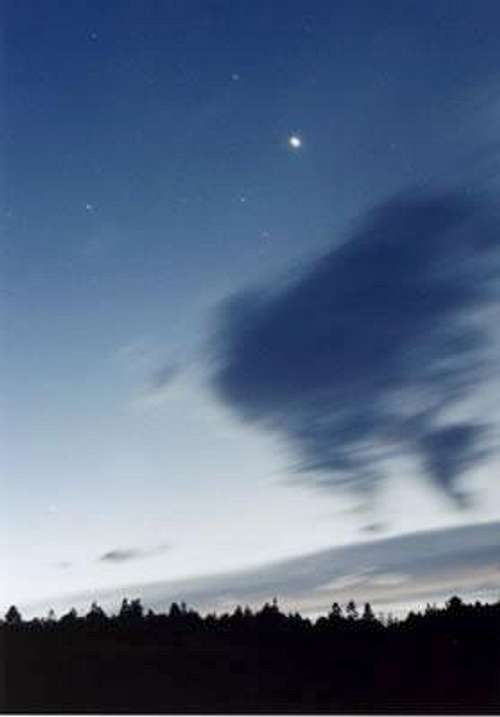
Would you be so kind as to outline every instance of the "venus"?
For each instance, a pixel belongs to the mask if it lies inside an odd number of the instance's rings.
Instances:
[[[302,144],[302,141],[300,137],[296,135],[291,135],[288,140],[288,142],[289,146],[293,149],[297,149],[301,148]]]

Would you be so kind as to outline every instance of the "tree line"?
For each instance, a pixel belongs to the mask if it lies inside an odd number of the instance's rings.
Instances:
[[[247,622],[274,619],[282,623],[288,622],[295,627],[299,622],[312,628],[321,629],[327,623],[352,623],[389,625],[397,622],[390,612],[386,617],[383,612],[376,616],[369,602],[365,603],[361,614],[354,600],[347,601],[344,609],[337,601],[333,603],[327,617],[320,617],[315,621],[303,617],[297,612],[285,614],[281,612],[276,597],[270,602],[266,602],[261,609],[254,612],[250,607],[236,606],[232,613],[225,612],[219,615],[214,612],[202,617],[194,610],[188,608],[185,602],[173,602],[167,613],[156,613],[151,609],[145,610],[140,598],[131,599],[123,598],[119,611],[109,615],[96,601],[92,602],[87,613],[80,616],[74,607],[57,618],[54,610],[50,609],[46,617],[23,620],[20,610],[12,604],[0,621],[0,626],[21,627],[36,629],[77,626],[102,626],[107,625],[128,626],[158,619],[162,622],[184,623],[191,626],[235,626]],[[428,604],[426,612],[438,609]],[[463,604],[459,598],[452,598],[451,602],[456,601]]]
[[[477,601],[473,604],[466,604],[460,597],[452,596],[441,609],[434,603],[427,603],[425,612],[410,611],[404,619],[395,618],[391,612],[375,614],[369,602],[364,603],[361,612],[353,598],[343,606],[335,600],[326,616],[320,616],[315,620],[301,616],[299,612],[282,613],[275,597],[271,603],[267,602],[258,610],[254,612],[249,606],[236,606],[232,613],[225,612],[220,614],[212,612],[203,617],[184,602],[172,602],[167,613],[156,613],[151,609],[145,610],[140,598],[123,598],[119,611],[109,615],[96,601],[92,602],[86,615],[79,615],[76,609],[72,608],[57,619],[54,609],[50,609],[46,617],[24,620],[19,609],[15,605],[11,605],[0,622],[0,626],[40,629],[56,627],[116,625],[124,627],[153,621],[183,623],[187,626],[238,626],[244,623],[273,620],[282,624],[289,623],[292,627],[301,624],[319,632],[329,626],[367,625],[385,627],[408,624],[433,616],[480,614],[496,608],[498,604],[491,606]]]
[[[309,713],[361,712],[436,713],[498,713],[500,709],[500,600],[495,603],[467,603],[455,595],[442,608],[429,603],[423,611],[412,611],[403,618],[376,614],[368,602],[359,608],[352,599],[344,606],[334,601],[328,613],[312,619],[297,612],[282,612],[276,599],[255,610],[240,605],[230,612],[201,614],[184,603],[172,603],[166,613],[144,608],[139,598],[124,598],[118,611],[110,615],[95,602],[80,616],[74,608],[57,617],[53,610],[44,618],[23,619],[19,609],[11,605],[0,624],[0,647],[4,656],[4,687],[0,691],[3,711],[17,712],[176,713],[252,712]]]

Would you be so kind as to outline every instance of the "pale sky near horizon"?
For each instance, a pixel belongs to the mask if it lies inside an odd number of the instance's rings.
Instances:
[[[499,255],[495,212],[499,188],[500,48],[497,37],[500,7],[496,1],[428,0],[380,1],[183,0],[39,2],[3,3],[3,143],[1,364],[2,488],[0,560],[7,577],[0,589],[0,607],[86,591],[236,571],[369,539],[500,520],[497,439],[498,296],[482,290]],[[470,310],[476,312],[480,337],[457,323]],[[430,243],[410,256],[398,245],[421,237]],[[487,237],[488,261],[467,237]],[[482,455],[483,424],[489,424],[490,450]],[[482,373],[483,348],[494,369]]]

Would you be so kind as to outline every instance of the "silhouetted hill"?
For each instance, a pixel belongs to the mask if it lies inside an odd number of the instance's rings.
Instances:
[[[343,611],[335,602],[329,614],[313,622],[296,614],[283,615],[276,603],[264,605],[257,613],[239,607],[231,614],[202,616],[174,602],[168,614],[144,613],[140,600],[124,600],[119,615],[108,617],[96,603],[84,618],[71,611],[56,621],[55,616],[24,622],[15,607],[10,608],[0,628],[2,659],[6,669],[1,711],[39,713],[357,713],[500,713],[500,603],[468,605],[454,596],[442,610],[429,605],[423,614],[410,613],[405,620],[377,619],[367,603],[360,615],[352,600]]]

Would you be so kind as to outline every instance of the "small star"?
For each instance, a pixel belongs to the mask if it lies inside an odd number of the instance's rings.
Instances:
[[[262,233],[261,231],[261,238],[266,239],[267,239],[271,238],[271,234],[267,231],[263,231]]]
[[[89,36],[91,40],[95,41],[96,40],[98,36],[96,32],[91,32]]]
[[[238,73],[234,73],[231,75],[231,79],[234,81],[239,81],[240,79],[240,75]]]
[[[88,212],[93,212],[94,210],[94,205],[90,203],[86,203],[85,206],[85,210]]]
[[[247,201],[247,197],[243,195],[242,194],[239,198],[239,201],[242,203],[246,203]]]

